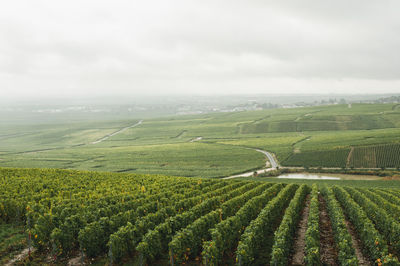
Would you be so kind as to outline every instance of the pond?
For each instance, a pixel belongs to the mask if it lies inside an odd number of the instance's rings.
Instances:
[[[296,179],[321,180],[340,180],[341,178],[336,176],[332,176],[329,174],[321,174],[315,173],[317,174],[301,173],[293,173],[289,174],[284,174],[277,177],[278,178],[292,179]]]
[[[377,176],[363,175],[354,175],[340,174],[318,173],[292,173],[288,174],[283,174],[278,176],[277,178],[294,179],[298,179],[317,180],[374,180],[381,179]]]

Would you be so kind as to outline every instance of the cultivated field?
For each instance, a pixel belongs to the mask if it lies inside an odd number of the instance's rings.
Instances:
[[[89,121],[78,121],[72,122],[66,118],[41,122],[25,120],[18,122],[0,124],[0,166],[9,167],[40,167],[154,174],[161,174],[194,177],[223,177],[264,167],[266,158],[254,149],[261,149],[274,153],[282,166],[312,167],[359,168],[399,168],[400,122],[400,110],[392,104],[353,104],[350,109],[347,105],[336,105],[286,109],[275,109],[254,111],[177,116],[144,119],[142,123],[134,127],[129,127],[138,123],[139,119],[127,120],[125,116],[119,120],[110,121],[98,119]],[[104,141],[97,142],[108,136]]]
[[[310,185],[247,181],[188,178],[162,176],[69,171],[48,169],[2,169],[0,171],[0,218],[2,222],[0,236],[0,252],[2,263],[10,258],[9,251],[25,249],[31,243],[35,250],[32,255],[33,265],[52,264],[66,264],[71,261],[104,264],[120,264],[129,263],[155,265],[181,264],[230,265],[276,265],[297,264],[318,265],[322,264],[337,265],[399,265],[400,245],[400,184],[386,183],[391,188],[377,187],[385,184],[371,181],[352,181],[354,186],[329,186],[323,183]],[[23,260],[28,261],[27,254]]]
[[[400,265],[400,184],[396,175],[400,166],[400,110],[389,104],[353,104],[351,108],[346,105],[321,106],[309,108],[281,109],[155,118],[107,121],[100,119],[88,121],[51,120],[43,123],[24,121],[0,125],[0,167],[21,167],[17,168],[0,168],[0,263],[4,264],[18,258],[23,259],[19,264],[47,265],[85,264],[168,265],[288,265]],[[314,171],[379,174],[369,180],[356,177],[352,180],[296,180],[267,177],[250,177],[225,180],[217,178],[264,168],[267,160],[257,149],[272,152],[280,164],[280,169],[264,173]],[[86,171],[61,170],[56,168],[90,170]]]

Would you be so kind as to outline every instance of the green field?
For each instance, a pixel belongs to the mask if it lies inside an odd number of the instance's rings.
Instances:
[[[227,176],[263,167],[267,158],[252,149],[257,148],[274,153],[282,166],[354,168],[400,168],[399,154],[400,134],[400,110],[392,104],[352,104],[351,108],[347,105],[334,105],[310,107],[237,112],[174,116],[159,118],[145,118],[142,124],[125,130],[96,144],[92,144],[108,135],[135,124],[139,119],[128,120],[126,116],[110,121],[108,117],[103,120],[99,117],[86,121],[63,118],[58,120],[32,121],[22,119],[8,123],[4,122],[0,126],[0,167],[39,167],[104,171],[161,174],[196,177],[218,177]]]
[[[324,254],[329,254],[340,265],[357,265],[363,258],[372,263],[382,261],[386,265],[399,265],[400,244],[400,183],[396,181],[357,181],[289,182],[277,179],[228,180],[119,173],[107,173],[50,169],[20,169],[0,168],[0,261],[6,263],[16,254],[29,246],[25,239],[30,236],[35,249],[30,259],[27,254],[22,257],[21,265],[66,265],[74,261],[98,265],[167,265],[175,264],[208,265],[287,265],[295,255],[294,250],[304,249],[302,265],[326,265],[328,261]],[[294,239],[300,228],[300,219],[305,221],[305,234],[299,233],[298,242]],[[351,223],[351,234],[346,226]],[[332,253],[332,247],[338,251]]]
[[[391,168],[400,167],[400,144],[388,144],[384,145],[377,145],[361,147],[356,147],[353,151],[350,157],[349,165],[352,167],[359,168],[363,167],[366,168]]]

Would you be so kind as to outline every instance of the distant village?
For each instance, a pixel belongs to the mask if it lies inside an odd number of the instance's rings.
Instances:
[[[297,102],[293,101],[288,103],[274,103],[274,98],[268,103],[268,98],[262,97],[254,99],[244,98],[243,100],[229,101],[226,102],[217,100],[209,101],[203,99],[198,101],[191,99],[187,101],[180,100],[161,103],[159,102],[155,103],[137,102],[131,104],[127,103],[123,104],[94,104],[72,105],[51,105],[44,106],[34,105],[30,107],[23,107],[14,106],[0,107],[0,112],[25,112],[49,114],[76,114],[80,113],[93,114],[116,114],[128,116],[136,115],[140,117],[142,114],[151,113],[154,117],[168,115],[184,115],[201,114],[217,112],[233,112],[250,111],[283,108],[293,108],[345,104],[350,108],[352,104],[357,103],[383,104],[392,103],[396,104],[400,103],[400,95],[395,96],[379,97],[375,99],[362,100],[339,98],[329,98],[306,101],[301,101]]]

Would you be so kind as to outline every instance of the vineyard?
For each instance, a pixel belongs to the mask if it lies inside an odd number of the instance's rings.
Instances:
[[[337,150],[319,151],[307,151],[299,153],[293,153],[288,159],[283,162],[284,165],[296,166],[301,167],[316,167],[320,166],[331,167],[344,167],[346,164],[346,162],[350,149],[335,149]]]
[[[400,144],[396,143],[392,144],[362,146],[356,146],[351,148],[345,148],[329,150],[315,151],[305,151],[297,153],[294,153],[281,163],[284,165],[290,166],[307,167],[317,167],[322,166],[326,167],[369,168],[400,168]]]
[[[265,120],[258,121],[255,123],[242,124],[241,131],[243,134],[258,133],[287,132],[317,131],[327,131],[350,130],[354,130],[386,128],[396,127],[391,122],[378,115],[342,115],[330,116],[326,115],[314,116],[310,114],[304,117],[299,118],[296,120],[291,120],[271,121],[270,116]]]
[[[55,264],[75,257],[88,262],[92,259],[99,260],[104,264],[118,264],[131,261],[144,265],[153,263],[178,265],[184,263],[211,265],[286,265],[291,263],[295,239],[303,238],[304,245],[302,249],[305,265],[318,265],[325,262],[324,245],[326,230],[324,224],[329,220],[331,236],[335,244],[334,260],[340,265],[356,265],[365,259],[376,265],[399,265],[400,245],[400,189],[372,189],[335,186],[331,187],[322,186],[231,180],[203,179],[144,175],[83,172],[49,169],[0,169],[0,217],[5,228],[12,226],[16,228],[26,227],[20,235],[29,237],[25,245],[31,243],[36,249],[35,254],[47,254]],[[310,206],[304,235],[299,234],[298,226],[305,205]],[[327,209],[327,217],[324,222],[321,214],[322,208]],[[361,252],[359,246],[353,243],[361,243]]]
[[[200,177],[225,177],[264,168],[266,157],[253,149],[259,149],[274,153],[280,164],[289,167],[384,168],[400,167],[399,155],[400,115],[399,109],[392,104],[353,104],[351,109],[346,105],[333,105],[296,108],[282,108],[253,111],[220,113],[216,112],[200,114],[168,116],[146,118],[137,126],[139,119],[128,118],[124,116],[107,119],[101,115],[95,115],[96,119],[80,119],[72,125],[68,117],[61,118],[48,123],[38,123],[27,118],[16,121],[1,122],[0,147],[0,167],[48,168],[145,174],[159,174],[171,176]]]
[[[350,158],[349,165],[350,167],[361,168],[396,168],[400,167],[400,144],[388,144],[386,145],[382,145],[359,147],[355,148]]]

